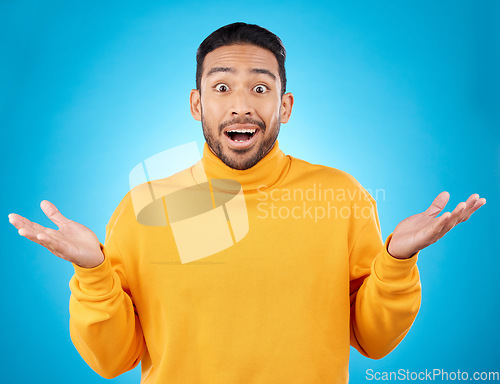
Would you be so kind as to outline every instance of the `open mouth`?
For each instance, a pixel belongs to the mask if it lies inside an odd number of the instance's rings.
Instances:
[[[231,140],[235,142],[239,142],[240,143],[251,140],[256,133],[258,129],[233,129],[225,132],[226,136]]]
[[[259,136],[261,135],[259,126],[252,124],[247,123],[245,124],[233,124],[227,127],[223,132],[224,135],[230,148],[234,151],[241,153],[246,151],[253,147]]]

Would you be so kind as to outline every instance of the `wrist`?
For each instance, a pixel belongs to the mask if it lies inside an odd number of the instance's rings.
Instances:
[[[417,251],[416,251],[412,253],[403,253],[395,251],[394,250],[391,246],[392,240],[392,235],[387,246],[387,253],[391,256],[396,259],[408,259],[413,257],[419,252]]]
[[[104,261],[104,254],[100,260],[92,261],[84,263],[77,263],[75,262],[76,265],[82,268],[91,269],[91,268],[95,268],[101,265]]]
[[[104,248],[103,244],[99,242],[99,249],[94,256],[82,262],[72,262],[75,264],[79,267],[88,269],[95,268],[99,266],[104,262],[105,258],[104,251],[103,253]]]

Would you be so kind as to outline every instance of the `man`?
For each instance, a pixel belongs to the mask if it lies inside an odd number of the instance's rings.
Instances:
[[[449,200],[448,192],[440,193],[426,211],[404,219],[383,243],[374,200],[353,177],[337,169],[311,164],[281,152],[277,139],[281,123],[289,121],[294,101],[292,93],[286,93],[285,50],[279,38],[262,27],[238,22],[216,30],[198,48],[196,86],[190,93],[191,114],[201,122],[206,141],[201,161],[172,177],[144,184],[127,193],[109,220],[104,245],[89,228],[65,218],[51,202],[42,201],[41,208],[60,230],[45,228],[13,213],[8,218],[21,235],[48,248],[55,255],[73,263],[76,272],[71,280],[70,327],[72,340],[85,361],[100,375],[111,379],[142,362],[142,383],[344,383],[348,381],[349,344],[368,357],[381,358],[395,348],[409,330],[420,307],[420,281],[416,263],[419,251],[438,240],[454,226],[466,220],[487,201],[474,194],[454,209],[437,217]],[[172,200],[171,196],[189,189],[196,204],[207,196],[212,205],[197,215],[176,212],[180,205],[191,206],[182,199]],[[156,198],[149,205],[137,203],[148,198],[147,190]],[[151,224],[162,215],[165,224]],[[191,250],[188,258],[182,255],[185,249]],[[226,244],[221,227],[230,240]],[[236,204],[243,195],[244,205]]]

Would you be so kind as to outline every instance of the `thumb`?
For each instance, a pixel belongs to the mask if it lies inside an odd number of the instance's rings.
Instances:
[[[442,211],[448,202],[450,197],[449,193],[445,191],[443,191],[437,196],[429,207],[424,213],[425,213],[430,216],[435,217]]]
[[[50,220],[58,226],[63,225],[65,222],[70,221],[65,217],[64,217],[56,207],[56,206],[47,200],[43,200],[40,204],[40,206],[42,210]]]

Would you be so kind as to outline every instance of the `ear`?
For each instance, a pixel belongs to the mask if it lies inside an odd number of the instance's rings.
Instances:
[[[194,119],[198,121],[201,121],[201,103],[200,94],[198,90],[196,89],[192,89],[190,93],[190,107],[191,113]]]
[[[289,120],[291,114],[294,101],[294,98],[292,93],[285,93],[282,98],[281,107],[281,123],[287,123]]]

